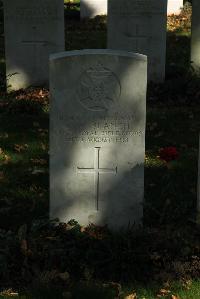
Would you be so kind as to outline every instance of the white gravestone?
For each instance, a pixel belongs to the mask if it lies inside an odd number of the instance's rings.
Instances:
[[[125,0],[108,0],[108,48],[126,50],[144,54],[148,56],[148,80],[153,81],[160,82],[164,81],[165,75],[166,40],[167,6],[167,0],[131,0],[133,1]]]
[[[106,15],[107,13],[107,0],[80,0],[80,12],[81,18],[92,18],[98,15]]]
[[[11,90],[16,90],[21,88],[25,88],[29,86],[37,86],[48,85],[49,79],[49,55],[55,53],[65,50],[64,41],[64,7],[63,0],[36,0],[32,1],[24,0],[4,0],[5,30],[6,67],[7,76],[11,76],[8,84]]]
[[[181,9],[183,6],[183,0],[168,0],[168,4],[167,13],[169,15],[175,14],[176,15],[180,14],[181,10]]]
[[[192,65],[197,72],[200,73],[200,1],[198,0],[193,0],[192,5],[192,27],[191,46],[191,59]]]
[[[135,223],[138,225],[141,221],[143,213],[144,171],[145,138],[146,100],[147,70],[147,60],[145,56],[121,51],[105,50],[85,50],[79,51],[66,52],[51,56],[50,67],[51,108],[50,149],[50,176],[51,218],[57,218],[65,222],[75,218],[82,226],[91,223],[103,225],[107,224],[112,228],[126,227]]]

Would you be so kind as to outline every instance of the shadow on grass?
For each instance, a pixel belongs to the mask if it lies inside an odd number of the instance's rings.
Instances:
[[[191,64],[190,61],[190,36],[186,36],[184,35],[182,36],[175,33],[171,33],[169,32],[167,36],[167,42],[166,63],[166,79],[172,79],[183,75],[188,72],[189,69]]]
[[[126,285],[132,285],[134,290],[139,285],[150,285],[156,281],[159,286],[168,279],[173,281],[185,277],[198,278],[200,266],[199,257],[199,232],[191,220],[195,213],[197,166],[199,115],[198,107],[189,107],[178,109],[173,107],[165,109],[163,107],[149,109],[147,116],[147,131],[146,140],[147,158],[145,172],[145,227],[139,230],[132,229],[113,234],[106,229],[92,226],[83,231],[74,221],[70,225],[62,224],[54,227],[48,220],[40,216],[45,216],[48,210],[48,164],[40,164],[40,160],[48,161],[47,148],[44,150],[36,145],[47,141],[47,136],[40,135],[42,130],[48,128],[48,118],[40,115],[24,116],[20,114],[12,115],[6,114],[1,118],[0,129],[1,142],[3,150],[11,156],[11,161],[0,163],[6,180],[1,181],[0,197],[1,208],[9,210],[1,210],[0,222],[7,231],[1,231],[1,258],[6,261],[3,275],[0,279],[2,286],[25,289],[35,290],[33,298],[62,298],[61,293],[65,291],[74,292],[74,298],[91,298],[102,296],[113,299],[113,290],[103,290],[95,285],[94,281],[116,281]],[[180,158],[167,166],[156,157],[160,147],[172,145],[177,147],[180,154]],[[26,242],[19,239],[18,226],[26,223],[29,229],[24,237]],[[29,144],[27,151],[16,153],[13,144]],[[70,281],[59,281],[57,273],[69,273]],[[35,167],[43,169],[45,173],[32,173]],[[7,233],[9,229],[16,232],[11,236]],[[84,281],[84,286],[77,287],[79,281]],[[148,292],[150,298],[151,294],[156,294],[156,289]],[[145,290],[141,291],[142,286],[138,292],[145,295]]]
[[[0,156],[1,176],[0,185],[1,183],[0,194],[0,228],[14,229],[24,223],[30,223],[33,218],[48,214],[48,204],[49,193],[48,172],[48,119],[46,115],[24,116],[16,113],[14,114],[7,113],[1,114],[0,123],[0,145],[1,151]]]

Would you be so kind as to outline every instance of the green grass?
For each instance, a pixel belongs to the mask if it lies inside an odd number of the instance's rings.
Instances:
[[[199,113],[200,115],[200,107],[166,108],[162,107],[148,107],[147,112],[146,149],[147,158],[145,168],[145,195],[146,203],[145,207],[147,211],[145,218],[146,223],[151,224],[180,223],[180,225],[194,218],[196,202],[196,189],[198,146],[198,135],[200,124]],[[0,142],[1,146],[0,163],[2,175],[0,193],[1,202],[0,221],[0,226],[14,227],[22,224],[36,217],[46,214],[48,207],[49,188],[48,181],[48,113],[44,113],[26,116],[19,113],[11,114],[9,112],[0,114]],[[160,147],[176,146],[179,152],[179,157],[177,161],[170,163],[170,168],[167,168],[165,163],[159,160],[158,156]]]
[[[48,117],[44,114],[32,116],[13,115],[5,114],[1,114],[0,121],[1,125],[0,132],[0,142],[1,146],[0,163],[0,167],[2,175],[0,193],[1,202],[0,221],[0,227],[13,227],[17,224],[23,224],[24,222],[28,222],[35,217],[45,213],[44,211],[48,212],[48,199],[49,195],[48,190],[48,123]],[[11,214],[7,219],[7,213]]]
[[[200,299],[200,281],[190,281],[189,284],[184,286],[183,284],[174,282],[166,286],[150,285],[149,287],[139,286],[134,284],[130,287],[125,286],[124,288],[122,285],[121,294],[118,298],[123,299],[132,294],[136,294],[138,299],[157,299],[159,294],[163,294],[166,290],[165,297],[164,295],[159,298],[170,299],[174,297],[171,296],[176,296],[173,298],[187,299]],[[71,299],[93,299],[94,297],[97,299],[115,299],[117,292],[114,287],[110,286],[103,287],[92,285],[87,285],[87,287],[81,286],[76,286],[76,290],[74,289],[70,291],[71,295],[72,295]],[[21,299],[56,299],[54,298],[60,299],[64,298],[62,294],[56,293],[52,294],[52,293],[41,295],[41,293],[37,295],[36,294],[32,297],[31,295],[12,296],[12,298]],[[11,298],[11,296],[6,296],[0,295],[0,298],[7,299]]]
[[[187,72],[189,66],[190,38],[188,32],[181,31],[175,33],[168,32],[167,47],[167,80],[162,87],[162,91],[158,96],[158,101],[154,104],[147,102],[146,149],[145,176],[145,189],[144,222],[145,227],[153,226],[158,229],[169,226],[176,227],[177,233],[179,228],[184,228],[195,221],[196,205],[198,141],[200,122],[200,102],[193,105],[184,105],[174,103],[190,91],[181,76]],[[48,214],[49,202],[49,170],[48,135],[49,121],[48,106],[41,107],[34,104],[28,105],[24,103],[20,104],[14,99],[0,99],[1,102],[9,100],[14,101],[8,110],[1,108],[0,113],[0,227],[17,231],[18,227],[26,223],[30,226],[33,220]],[[106,17],[98,17],[94,20],[84,21],[71,20],[66,22],[66,50],[90,48],[106,48]],[[114,299],[113,290],[105,289],[91,285],[72,287],[73,299],[88,299],[93,298]],[[130,287],[123,283],[123,297],[136,291],[138,299],[156,299],[159,291],[163,286],[149,281],[148,286],[132,282]],[[194,280],[187,291],[181,282],[170,283],[170,293],[164,299],[171,299],[171,295],[177,295],[182,299],[200,299],[200,282]],[[180,249],[179,238],[168,243],[167,235],[163,237],[167,242],[154,250],[162,250],[164,245],[173,252],[179,251],[185,263],[188,247],[195,247],[195,244],[187,244],[189,238],[184,239],[184,246]],[[159,148],[175,145],[179,153],[178,159],[167,164],[158,158]],[[58,289],[42,290],[36,288],[29,299],[62,298]],[[3,55],[3,49],[0,49],[1,56],[0,63],[0,68],[5,71],[5,65]],[[127,253],[122,252],[121,260],[127,262],[126,257]],[[148,273],[148,266],[144,262],[137,267],[144,267]],[[90,261],[93,267],[97,258],[95,256],[95,261]],[[173,105],[167,100],[173,98]],[[139,268],[132,271],[145,271]],[[116,239],[123,244],[123,239]],[[72,247],[76,256],[76,248]],[[116,273],[110,273],[112,278]],[[19,296],[15,298],[26,299]],[[164,251],[160,254],[165,255]]]
[[[148,287],[142,287],[137,286],[136,288],[130,288],[128,292],[127,290],[127,295],[135,292],[137,295],[137,299],[155,299],[159,298],[157,295],[162,293],[159,291],[162,289],[170,292],[167,295],[160,298],[166,299],[171,299],[173,295],[182,299],[199,299],[200,297],[200,281],[194,281],[189,285],[188,289],[185,287],[180,283],[173,282],[170,286],[158,286],[152,285],[147,288]]]

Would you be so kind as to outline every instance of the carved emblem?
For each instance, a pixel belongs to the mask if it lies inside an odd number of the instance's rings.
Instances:
[[[97,65],[88,69],[81,75],[79,80],[78,95],[78,99],[81,104],[88,110],[95,111],[106,111],[111,108],[113,104],[117,101],[120,96],[121,92],[121,88],[119,80],[115,74],[109,69],[104,67],[100,64]]]

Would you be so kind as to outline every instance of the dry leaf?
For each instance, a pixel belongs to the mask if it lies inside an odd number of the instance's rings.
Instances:
[[[14,147],[15,151],[20,152],[26,150],[28,148],[28,144],[21,145],[19,144],[15,144]]]
[[[35,174],[33,175],[37,174],[41,174],[45,173],[45,170],[41,169],[34,169],[32,172],[32,174]]]
[[[164,289],[165,288],[161,289],[160,290],[157,296],[159,298],[161,298],[167,296],[170,292],[170,290]]]
[[[137,298],[137,294],[135,293],[133,293],[129,295],[124,298],[125,299],[136,299]]]
[[[41,149],[45,151],[47,147],[46,146],[44,143],[41,143]]]
[[[4,156],[4,160],[3,164],[7,164],[11,161],[11,157],[10,156],[5,154]]]

